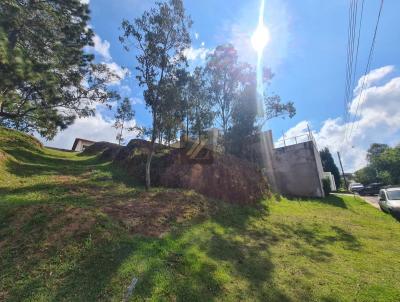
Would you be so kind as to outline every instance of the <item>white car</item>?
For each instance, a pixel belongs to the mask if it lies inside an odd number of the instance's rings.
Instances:
[[[396,213],[400,213],[400,186],[397,186],[393,187],[387,187],[380,190],[379,195],[379,204],[382,210],[386,212]]]

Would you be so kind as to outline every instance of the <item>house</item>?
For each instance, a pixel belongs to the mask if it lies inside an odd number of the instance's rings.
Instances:
[[[81,152],[85,150],[85,148],[94,144],[96,142],[88,140],[79,138],[76,138],[73,145],[72,150],[77,152]]]

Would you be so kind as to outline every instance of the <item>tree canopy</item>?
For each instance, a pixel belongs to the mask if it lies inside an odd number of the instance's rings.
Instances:
[[[136,78],[139,80],[139,85],[145,88],[144,93],[144,98],[147,106],[151,112],[152,120],[151,143],[151,149],[148,155],[146,166],[146,188],[149,188],[151,184],[150,175],[150,168],[151,162],[154,152],[155,141],[165,126],[166,121],[171,122],[170,118],[171,112],[171,99],[165,98],[165,93],[171,93],[170,85],[171,81],[175,81],[182,66],[186,66],[186,59],[184,55],[184,50],[189,48],[191,41],[189,33],[189,29],[192,23],[191,19],[186,15],[182,0],[171,0],[164,2],[157,2],[155,6],[149,10],[144,12],[141,17],[137,18],[132,22],[123,19],[122,26],[123,33],[120,40],[128,52],[133,46],[136,50],[137,72]]]
[[[382,182],[386,184],[396,185],[400,183],[400,146],[391,147],[386,144],[379,144],[375,143],[370,146],[367,152],[367,157],[368,165],[365,167],[355,172],[356,180],[364,184],[376,182]]]
[[[117,77],[104,65],[97,65],[93,63],[93,55],[85,53],[85,47],[93,45],[92,39],[93,35],[92,29],[88,28],[89,12],[88,6],[77,0],[53,0],[31,1],[3,0],[0,4],[0,79],[0,124],[27,132],[36,131],[42,136],[51,140],[60,129],[64,129],[73,122],[77,116],[87,116],[93,114],[94,110],[93,102],[104,102],[111,98],[116,98],[116,94],[107,90],[107,83]]]
[[[115,121],[114,126],[119,131],[117,134],[116,138],[120,146],[124,140],[123,133],[124,129],[133,130],[133,129],[129,127],[125,124],[131,121],[132,121],[135,115],[135,113],[132,107],[132,105],[129,99],[130,98],[124,98],[124,100],[117,106],[117,110],[114,117],[115,117]]]
[[[197,66],[190,77],[189,75],[187,91],[188,89],[188,115],[190,126],[190,132],[195,135],[200,139],[202,134],[204,134],[204,130],[212,126],[214,120],[213,103],[206,88],[206,83],[203,69]]]
[[[332,154],[331,154],[329,149],[326,147],[320,151],[320,155],[322,163],[323,169],[326,172],[331,172],[334,177],[335,182],[337,187],[339,187],[341,183],[341,179],[339,170],[337,166],[334,161]]]

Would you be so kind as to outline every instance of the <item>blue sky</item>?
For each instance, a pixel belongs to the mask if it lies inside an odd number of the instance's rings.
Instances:
[[[279,139],[285,131],[288,136],[303,133],[305,124],[309,123],[315,134],[319,146],[329,146],[334,152],[343,133],[343,121],[344,107],[343,103],[344,91],[349,0],[301,0],[265,0],[265,23],[271,34],[271,39],[265,51],[265,65],[271,67],[275,76],[267,89],[268,93],[277,93],[286,101],[294,101],[298,114],[292,119],[278,119],[271,121],[267,126],[273,130],[275,140]],[[219,44],[231,42],[238,48],[241,60],[255,64],[256,54],[250,45],[250,37],[257,25],[260,0],[184,0],[185,8],[194,21],[192,29],[192,49],[188,50],[191,65],[202,64],[205,54]],[[132,99],[136,113],[135,122],[141,125],[150,123],[149,115],[142,100],[142,91],[137,85],[134,76],[135,59],[133,54],[125,52],[118,40],[122,18],[132,20],[154,4],[151,0],[90,0],[89,4],[92,14],[91,25],[97,35],[95,51],[99,61],[106,62],[123,74],[123,67],[131,71],[120,83],[116,83],[113,87]],[[383,87],[390,81],[398,78],[400,63],[400,32],[398,24],[400,0],[385,0],[371,70],[387,66],[392,66],[379,73],[377,79],[368,86],[369,89]],[[361,120],[360,124],[361,132],[349,141],[348,146],[341,147],[348,170],[353,170],[365,164],[365,150],[371,142],[378,140],[391,144],[400,143],[399,126],[396,122],[369,127],[371,120]],[[98,130],[90,132],[87,128],[91,126],[91,121],[79,121],[73,128],[59,135],[50,145],[69,148],[74,136],[83,136],[96,140],[114,140],[115,129],[107,130],[107,123],[111,122],[113,113],[100,107],[94,126]],[[365,3],[356,80],[363,75],[379,7],[380,0],[366,0]],[[365,110],[369,110],[368,103],[375,104],[368,93],[365,99]],[[397,89],[392,96],[394,105],[400,101],[397,97]],[[386,137],[379,136],[382,131],[391,133]],[[368,132],[375,132],[369,136]]]

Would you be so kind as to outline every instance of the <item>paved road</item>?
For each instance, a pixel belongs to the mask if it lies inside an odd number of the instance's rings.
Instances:
[[[380,209],[378,202],[378,196],[360,196],[360,197],[373,206],[378,209]]]

